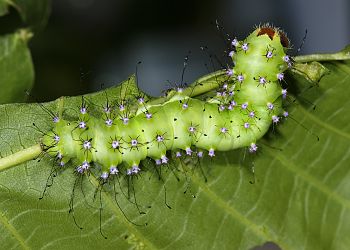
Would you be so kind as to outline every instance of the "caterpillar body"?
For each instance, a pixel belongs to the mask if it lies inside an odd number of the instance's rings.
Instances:
[[[90,167],[99,166],[101,179],[106,180],[111,176],[118,174],[137,175],[142,169],[141,161],[148,157],[154,160],[157,165],[168,164],[170,150],[176,157],[195,154],[199,157],[203,157],[204,152],[213,157],[216,151],[226,151],[247,146],[251,153],[257,150],[257,142],[267,131],[272,123],[278,123],[282,116],[288,116],[287,112],[283,111],[282,103],[287,92],[281,86],[285,71],[292,63],[291,59],[286,53],[289,43],[285,35],[279,29],[268,26],[257,27],[244,41],[232,40],[233,49],[230,53],[235,66],[227,71],[227,80],[220,84],[216,95],[204,100],[189,97],[182,87],[168,93],[168,98],[163,103],[153,104],[142,97],[138,97],[137,108],[132,111],[124,102],[111,106],[107,104],[98,115],[90,111],[83,99],[79,112],[79,121],[69,121],[58,117],[54,117],[54,126],[52,130],[44,135],[41,143],[44,151],[54,158],[60,166],[65,166],[70,160],[76,168],[76,172],[82,174],[89,171]],[[120,172],[120,166],[124,166],[126,170]]]

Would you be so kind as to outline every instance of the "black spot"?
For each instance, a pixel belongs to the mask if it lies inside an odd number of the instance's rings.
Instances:
[[[177,118],[174,118],[174,121],[177,121]]]
[[[174,137],[174,139],[178,139],[178,137]]]
[[[212,117],[210,114],[209,118],[211,119]]]
[[[207,134],[204,134],[204,136],[207,136]]]

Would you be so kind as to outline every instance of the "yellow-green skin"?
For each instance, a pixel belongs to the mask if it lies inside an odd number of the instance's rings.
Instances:
[[[266,133],[273,121],[273,116],[278,117],[282,110],[282,90],[276,74],[282,73],[289,65],[284,59],[285,55],[285,48],[281,45],[279,33],[275,32],[272,40],[266,33],[258,36],[259,28],[236,46],[236,51],[232,57],[235,64],[231,78],[236,79],[241,74],[245,79],[241,82],[237,81],[229,87],[235,94],[224,103],[216,98],[206,101],[190,98],[179,93],[163,104],[143,107],[125,124],[119,119],[115,119],[112,126],[107,126],[104,119],[94,117],[88,114],[82,114],[80,118],[86,121],[88,129],[79,129],[76,123],[61,120],[55,124],[54,129],[43,138],[42,142],[49,154],[56,157],[59,152],[63,157],[59,160],[64,163],[72,159],[81,164],[85,162],[97,164],[102,167],[102,173],[109,173],[111,167],[116,167],[123,163],[128,167],[139,166],[141,160],[149,157],[155,160],[163,159],[168,151],[187,150],[196,148],[206,150],[210,152],[225,151],[248,146],[254,143]],[[88,151],[83,148],[83,142],[90,140],[92,148]],[[119,148],[115,149],[111,146],[112,140],[117,140],[121,143]],[[264,84],[259,84],[260,77],[264,77],[268,81]],[[231,110],[227,109],[233,99],[236,105]],[[149,120],[145,115],[144,110],[153,115]],[[274,55],[270,58],[265,57],[269,50]],[[241,49],[243,44],[248,44],[248,50]],[[157,136],[163,136],[163,141],[157,141]],[[132,146],[132,140],[137,140],[137,146]],[[273,110],[268,108],[268,104],[274,104]],[[248,104],[247,109],[241,108],[244,103]],[[53,139],[55,135],[59,135],[59,141]],[[248,116],[254,110],[255,117]],[[220,109],[221,104],[226,109]]]

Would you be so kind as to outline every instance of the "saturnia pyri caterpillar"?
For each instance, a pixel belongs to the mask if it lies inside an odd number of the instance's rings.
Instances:
[[[282,102],[287,93],[281,86],[281,82],[284,78],[284,72],[292,63],[291,58],[286,54],[289,44],[287,37],[279,29],[268,26],[261,26],[256,29],[243,41],[232,40],[233,49],[230,53],[235,66],[227,71],[227,79],[219,87],[216,95],[205,100],[188,97],[188,92],[181,88],[168,92],[165,101],[159,104],[148,103],[143,97],[138,97],[137,108],[132,111],[124,101],[114,105],[106,105],[97,116],[91,112],[88,104],[83,100],[79,112],[79,119],[75,121],[67,121],[61,117],[55,116],[52,130],[44,135],[41,142],[42,149],[49,155],[55,158],[58,165],[62,167],[71,161],[77,174],[84,174],[96,165],[100,166],[99,177],[104,180],[116,175],[138,175],[142,169],[141,161],[150,157],[157,165],[168,164],[170,151],[177,157],[196,154],[201,157],[206,153],[211,157],[215,156],[215,151],[226,151],[244,147],[248,147],[250,152],[256,152],[258,148],[256,143],[268,130],[272,123],[277,124],[283,116],[289,116],[282,108]]]
[[[215,94],[209,93],[213,88],[198,94],[207,94],[206,100],[195,94],[198,86],[205,90],[205,86],[194,85],[187,87],[180,86],[167,92],[165,97],[153,99],[138,91],[137,95],[130,94],[126,84],[125,95],[133,97],[131,101],[123,98],[107,103],[101,107],[90,102],[87,97],[82,97],[81,105],[75,110],[78,115],[70,116],[61,111],[57,114],[42,106],[52,117],[51,130],[47,132],[40,129],[43,135],[38,145],[20,153],[28,155],[24,158],[28,160],[44,155],[50,156],[55,168],[62,170],[72,168],[78,180],[91,173],[99,178],[98,189],[102,191],[102,186],[113,180],[120,178],[131,180],[147,170],[143,163],[152,161],[157,169],[168,166],[173,158],[201,158],[205,156],[213,158],[217,151],[227,151],[246,147],[252,154],[258,151],[258,140],[266,134],[271,125],[279,123],[282,118],[288,116],[288,112],[282,110],[287,91],[281,87],[285,70],[292,66],[292,60],[286,53],[289,47],[289,42],[285,34],[277,28],[266,25],[257,28],[244,41],[231,40],[232,50],[229,54],[233,61],[234,66],[226,71],[217,83]],[[13,158],[0,158],[0,167],[17,165]],[[72,210],[74,204],[70,204]]]

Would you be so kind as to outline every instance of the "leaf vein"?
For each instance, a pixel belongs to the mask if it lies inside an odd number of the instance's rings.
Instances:
[[[6,229],[11,233],[20,244],[21,245],[23,249],[30,249],[30,248],[26,243],[20,234],[15,227],[11,224],[9,222],[7,218],[4,214],[1,214],[0,216],[0,220],[1,224],[3,224]]]

